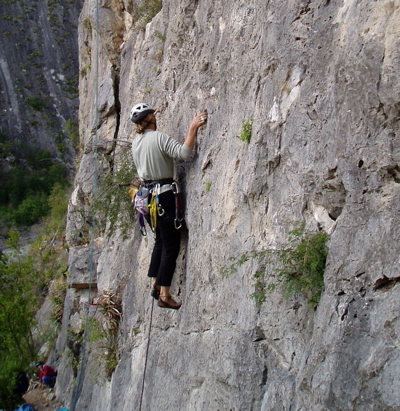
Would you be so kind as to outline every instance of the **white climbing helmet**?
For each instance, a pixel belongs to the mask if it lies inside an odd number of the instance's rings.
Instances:
[[[132,122],[137,123],[139,122],[150,113],[152,113],[155,111],[149,104],[145,103],[139,103],[135,105],[134,105],[130,112],[130,118]]]

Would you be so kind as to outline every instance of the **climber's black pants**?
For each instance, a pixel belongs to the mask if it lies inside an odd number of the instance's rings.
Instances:
[[[161,216],[157,216],[157,224],[155,232],[155,242],[152,254],[148,275],[150,277],[157,277],[156,284],[162,286],[170,286],[176,265],[176,260],[178,256],[180,247],[180,230],[176,230],[174,225],[175,213],[175,195],[171,190],[159,195],[159,202],[164,210],[166,212]]]

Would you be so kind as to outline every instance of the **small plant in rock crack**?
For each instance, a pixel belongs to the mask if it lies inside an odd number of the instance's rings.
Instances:
[[[100,352],[99,358],[100,364],[103,364],[107,378],[111,378],[116,366],[118,365],[119,358],[118,347],[118,335],[119,325],[122,315],[122,306],[120,297],[116,294],[104,290],[101,295],[96,299],[94,303],[100,311],[96,315],[96,317],[91,317],[86,320],[86,327],[89,343],[95,343]]]
[[[87,17],[82,20],[82,25],[86,30],[91,31],[92,29],[92,25],[91,21],[89,17]]]
[[[211,181],[205,181],[203,182],[204,188],[205,193],[209,193],[211,189],[212,184]]]
[[[64,302],[67,290],[67,286],[66,277],[62,275],[57,277],[50,283],[49,290],[49,298],[52,305],[51,318],[55,323],[61,324],[62,320],[63,313],[64,307]]]
[[[251,116],[250,118],[246,120],[242,120],[242,124],[239,136],[240,140],[244,142],[249,143],[252,135],[252,131],[253,119]]]
[[[326,243],[329,235],[324,232],[311,233],[305,231],[304,224],[298,224],[289,234],[288,241],[282,245],[282,248],[275,250],[271,249],[247,252],[236,258],[230,258],[230,264],[220,269],[223,276],[231,275],[242,265],[247,261],[256,259],[259,268],[253,276],[254,282],[254,291],[251,295],[258,308],[266,301],[266,292],[275,290],[278,282],[282,284],[284,298],[290,298],[299,293],[304,296],[309,304],[314,307],[318,305],[323,288],[323,278],[328,250]],[[272,283],[266,280],[275,279]]]
[[[83,341],[83,330],[77,333],[72,330],[72,328],[67,328],[67,342],[66,340],[67,349],[66,354],[68,355],[73,372],[73,377],[76,378],[77,376],[80,363],[80,358]]]
[[[160,40],[163,42],[167,41],[166,40],[166,34],[164,34],[157,30],[156,29],[154,35]]]
[[[81,77],[85,77],[91,69],[91,64],[87,64],[82,66],[79,73]]]

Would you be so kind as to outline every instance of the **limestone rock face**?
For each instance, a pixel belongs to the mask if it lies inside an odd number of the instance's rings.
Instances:
[[[77,32],[76,23],[84,0],[69,0],[65,2],[28,0],[16,1],[3,0],[0,4],[0,23],[1,27],[0,46],[0,129],[2,143],[12,141],[14,146],[23,145],[37,146],[50,152],[55,157],[72,164],[74,149],[68,138],[68,132],[65,128],[65,124],[76,123],[78,101],[77,88],[78,83]]]
[[[62,331],[57,344],[60,362],[57,395],[78,409],[103,410],[161,409],[166,410],[277,410],[352,409],[365,410],[398,409],[400,405],[399,295],[400,185],[399,101],[400,79],[400,1],[276,1],[172,0],[163,2],[161,10],[149,19],[142,15],[157,2],[105,1],[86,0],[80,19],[80,62],[85,74],[80,81],[80,119],[83,151],[69,212],[68,237],[71,248],[71,274],[86,281],[89,258],[99,293],[112,292],[122,296],[122,318],[119,324],[116,367],[107,378],[100,373],[102,351],[87,341],[80,355],[80,371],[74,384],[71,362],[65,351],[68,329],[76,329],[77,317],[86,315],[80,300],[88,301],[87,291],[68,291]],[[157,127],[182,142],[192,115],[206,107],[210,118],[200,133],[193,159],[177,165],[177,178],[184,188],[187,208],[182,250],[171,291],[184,303],[178,313],[159,309],[150,298],[150,285],[146,275],[153,238],[142,238],[133,220],[126,236],[119,229],[107,234],[106,227],[94,227],[90,218],[93,195],[98,195],[99,182],[110,169],[118,169],[123,141],[132,141],[134,134],[128,111],[135,102],[146,101],[161,109]],[[312,231],[322,229],[330,234],[323,295],[315,311],[301,295],[285,300],[280,285],[267,294],[264,304],[258,309],[252,299],[258,262],[250,258],[225,277],[220,269],[245,252],[277,248],[287,240],[292,224],[301,221]],[[249,143],[239,138],[244,122],[253,124]]]

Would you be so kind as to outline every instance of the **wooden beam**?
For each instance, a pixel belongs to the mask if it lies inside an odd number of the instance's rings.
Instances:
[[[87,289],[92,288],[97,289],[97,283],[71,283],[70,285],[69,283],[69,288],[80,289]]]

